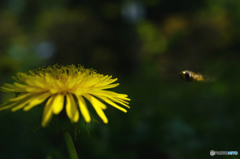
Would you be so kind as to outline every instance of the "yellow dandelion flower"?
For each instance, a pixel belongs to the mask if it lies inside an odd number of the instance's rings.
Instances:
[[[77,122],[79,119],[81,113],[86,122],[90,122],[91,119],[88,108],[85,102],[86,98],[91,104],[104,123],[108,123],[108,120],[103,110],[107,108],[103,101],[124,112],[128,112],[124,108],[120,107],[117,103],[129,108],[128,103],[130,100],[126,94],[121,94],[106,90],[107,89],[115,87],[119,85],[118,83],[114,83],[118,78],[112,79],[112,76],[102,75],[91,69],[86,69],[80,65],[77,66],[73,65],[64,66],[54,65],[55,66],[43,67],[31,70],[27,73],[18,73],[12,78],[18,81],[11,84],[5,84],[1,87],[2,91],[9,92],[14,92],[18,94],[18,96],[10,99],[5,103],[0,106],[0,110],[4,110],[10,108],[13,112],[22,108],[25,112],[36,106],[43,103],[45,104],[41,124],[44,128],[48,124],[54,114],[58,115],[65,107],[68,118],[73,122]]]

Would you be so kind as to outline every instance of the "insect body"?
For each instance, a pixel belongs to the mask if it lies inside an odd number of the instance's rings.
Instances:
[[[186,81],[188,82],[195,81],[205,81],[205,78],[200,74],[195,73],[191,71],[185,70],[186,71],[182,71],[180,74],[180,78],[181,78]]]

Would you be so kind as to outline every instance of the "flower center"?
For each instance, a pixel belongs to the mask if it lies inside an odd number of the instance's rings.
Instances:
[[[58,80],[62,82],[66,82],[68,77],[67,74],[59,74],[57,78]]]

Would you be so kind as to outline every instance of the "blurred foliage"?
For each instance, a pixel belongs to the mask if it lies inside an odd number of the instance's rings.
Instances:
[[[90,138],[84,124],[76,142],[76,148],[80,158],[120,158],[161,158],[165,159],[202,158],[209,158],[210,150],[221,151],[239,151],[240,147],[238,139],[240,119],[239,97],[240,89],[239,81],[240,77],[240,46],[240,0],[220,0],[216,1],[198,0],[194,1],[160,0],[125,1],[84,1],[70,0],[48,1],[6,0],[0,2],[0,84],[12,82],[11,76],[20,71],[26,71],[37,66],[57,64],[81,64],[88,68],[94,68],[100,73],[112,75],[119,78],[120,86],[113,90],[128,95],[132,99],[130,103],[131,109],[125,114],[109,106],[105,112],[109,120],[108,125],[88,124]],[[1,158],[28,159],[33,158],[38,159],[69,158],[62,134],[50,127],[30,133],[35,124],[40,118],[42,112],[41,108],[36,107],[28,112],[19,111],[14,113],[7,111],[0,113],[1,132],[0,143]],[[215,78],[211,83],[187,83],[179,79],[178,73],[185,69],[206,74]],[[11,95],[1,92],[0,97],[1,104],[7,100]],[[220,156],[226,158],[231,156]]]

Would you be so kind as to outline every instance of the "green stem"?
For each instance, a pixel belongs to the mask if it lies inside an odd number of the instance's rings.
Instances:
[[[75,147],[71,136],[69,132],[67,131],[63,133],[64,137],[67,147],[70,159],[78,159],[78,155],[77,155]]]

